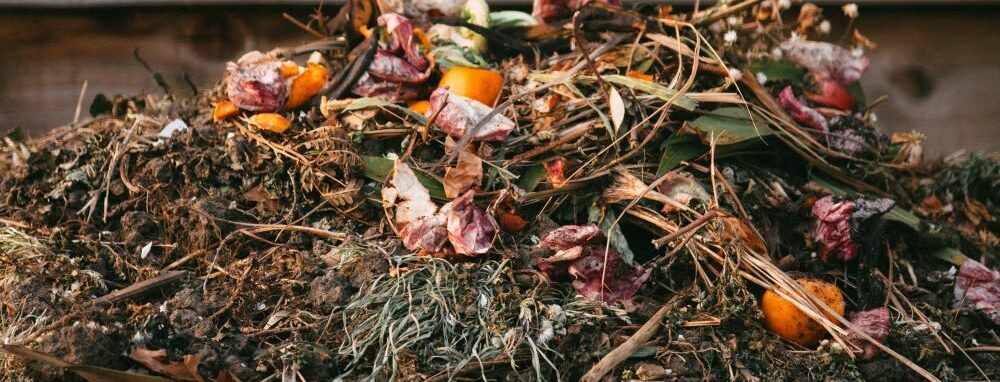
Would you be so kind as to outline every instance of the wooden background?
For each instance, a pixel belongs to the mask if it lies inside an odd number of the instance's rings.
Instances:
[[[163,73],[175,90],[190,92],[183,78],[186,74],[197,86],[211,86],[223,76],[224,63],[251,49],[265,49],[308,41],[310,37],[281,18],[285,11],[301,17],[309,13],[310,7],[292,4],[276,6],[122,7],[77,8],[0,8],[0,134],[17,127],[36,135],[72,120],[83,81],[89,81],[83,112],[98,91],[109,95],[160,91],[149,72],[132,56],[134,48],[156,70]],[[889,98],[877,109],[880,127],[886,131],[920,130],[928,136],[927,149],[932,156],[948,154],[962,148],[980,151],[1000,151],[1000,124],[996,117],[1000,107],[1000,6],[966,4],[961,6],[893,6],[861,7],[860,29],[880,46],[870,54],[872,64],[862,81],[870,100],[884,94]],[[837,7],[825,11],[834,21],[835,34],[844,22]]]

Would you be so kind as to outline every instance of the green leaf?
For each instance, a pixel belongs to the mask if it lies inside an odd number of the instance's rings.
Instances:
[[[630,88],[645,93],[655,96],[664,101],[669,101],[673,99],[674,105],[682,109],[693,111],[698,106],[698,102],[684,95],[677,96],[677,91],[656,83],[640,79],[619,75],[603,75],[602,77],[605,81]],[[577,78],[588,80],[597,80],[592,76],[581,76]]]
[[[704,144],[710,144],[710,139],[713,135],[717,146],[730,145],[771,135],[775,133],[767,125],[764,118],[754,114],[752,119],[745,107],[725,107],[717,109],[686,124],[679,133],[693,134],[699,136]]]
[[[708,148],[702,144],[699,138],[695,136],[680,136],[674,135],[667,139],[662,146],[662,154],[656,174],[657,178],[677,167],[680,163],[700,156],[707,152]]]
[[[545,177],[547,172],[545,166],[541,164],[537,164],[528,168],[520,178],[518,184],[518,186],[528,192],[532,192]]]
[[[860,81],[857,81],[846,88],[847,91],[855,100],[858,107],[866,107],[867,103],[866,97],[861,86]]]
[[[610,239],[610,244],[624,261],[630,265],[634,265],[634,260],[635,256],[630,248],[626,238],[621,230],[620,225],[616,224],[612,225],[613,221],[617,220],[617,216],[611,209],[606,209],[604,218],[600,222],[599,226]]]
[[[790,63],[784,62],[760,61],[750,63],[745,67],[754,74],[761,73],[767,77],[768,81],[781,81],[786,82],[799,87],[804,86],[807,70],[803,68]]]
[[[405,113],[416,120],[419,124],[426,124],[427,122],[425,117],[404,106],[378,99],[372,98],[359,98],[354,100],[344,108],[343,112],[347,112],[365,109],[373,107],[387,107],[396,109]]]
[[[364,156],[365,170],[365,176],[377,182],[384,183],[392,172],[394,165],[394,161],[384,157],[368,156]],[[443,183],[432,175],[421,169],[415,168],[414,172],[419,181],[424,187],[428,189],[430,196],[434,199],[445,201],[448,200],[444,193]]]
[[[941,248],[933,252],[932,256],[936,257],[939,259],[960,267],[969,258],[959,250],[954,248],[948,247],[944,247],[946,248]]]

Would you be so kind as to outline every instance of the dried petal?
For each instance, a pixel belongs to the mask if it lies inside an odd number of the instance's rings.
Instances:
[[[868,59],[864,57],[856,57],[849,51],[832,43],[798,40],[781,42],[780,48],[789,61],[802,66],[809,70],[813,75],[833,80],[845,86],[851,85],[859,79],[868,65]]]
[[[806,105],[795,96],[791,87],[787,86],[779,93],[778,100],[779,105],[796,121],[806,126],[817,130],[820,132],[826,132],[828,128],[827,120],[816,110]],[[820,134],[813,134],[818,138],[825,140],[825,137]]]
[[[546,179],[550,186],[557,189],[563,186],[566,181],[566,177],[565,173],[566,169],[566,160],[560,156],[550,162],[546,163]]]
[[[1000,324],[1000,272],[988,268],[982,264],[972,259],[966,259],[958,272],[954,289],[954,306],[958,307],[964,304],[980,311],[996,324]]]
[[[439,88],[432,93],[430,98],[431,108],[425,115],[429,118],[440,110],[434,123],[443,131],[456,139],[464,137],[468,130],[472,128],[489,114],[493,109],[475,100],[452,93],[446,89]],[[491,117],[475,132],[472,141],[503,141],[514,127],[514,122],[499,113]]]
[[[443,184],[446,196],[449,198],[455,198],[469,190],[481,184],[483,176],[482,165],[482,161],[479,157],[472,153],[467,151],[461,151],[458,156],[458,162],[455,168],[447,168],[444,178]]]
[[[230,100],[241,109],[257,112],[273,112],[278,110],[284,105],[287,95],[287,88],[281,70],[281,62],[275,58],[257,51],[250,51],[243,56],[235,63],[231,62],[227,63],[227,93]]]
[[[414,222],[420,219],[433,216],[437,210],[437,206],[430,199],[429,191],[421,184],[413,171],[409,166],[402,162],[396,161],[395,164],[393,177],[391,183],[398,192],[398,197],[401,201],[396,204],[395,219],[397,224],[404,225]]]
[[[884,343],[888,337],[890,326],[890,318],[888,309],[884,306],[867,311],[852,313],[850,317],[851,323],[859,328],[863,332],[880,343]],[[871,360],[879,351],[879,347],[864,339],[856,333],[852,332],[848,338],[851,343],[863,350],[861,358],[865,360]]]
[[[496,233],[496,224],[492,217],[472,203],[474,192],[470,190],[460,197],[449,203],[443,209],[450,207],[447,216],[447,224],[448,238],[457,254],[473,255],[486,253],[491,247],[493,239]]]
[[[542,236],[538,245],[540,247],[555,251],[564,250],[577,246],[585,245],[596,239],[603,237],[603,232],[595,225],[580,226],[576,225],[565,225],[549,232]]]
[[[584,249],[584,257],[573,262],[568,269],[570,275],[574,278],[573,286],[580,295],[593,300],[601,300],[609,304],[631,299],[651,274],[651,270],[640,267],[634,267],[624,262],[613,249],[608,249],[605,256],[605,247],[601,245],[592,245]]]

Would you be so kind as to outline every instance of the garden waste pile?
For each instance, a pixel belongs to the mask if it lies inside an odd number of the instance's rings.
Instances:
[[[846,4],[847,31],[833,31],[819,6],[774,0],[719,1],[717,5],[678,9],[666,5],[536,0],[532,13],[492,10],[483,0],[350,1],[335,14],[316,13],[293,22],[311,41],[300,46],[248,52],[219,70],[219,83],[193,97],[164,94],[94,98],[87,118],[37,138],[4,137],[0,160],[0,381],[166,381],[731,380],[986,380],[1000,378],[1000,276],[997,271],[1000,155],[961,153],[937,160],[923,159],[920,132],[883,134],[875,116],[879,97],[863,93],[860,82],[876,44],[852,27],[858,7]]]

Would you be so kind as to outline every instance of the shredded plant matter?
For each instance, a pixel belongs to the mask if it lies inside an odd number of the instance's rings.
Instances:
[[[0,380],[431,381],[466,380],[557,381],[654,380],[986,380],[1000,377],[997,251],[1000,246],[1000,154],[982,153],[923,159],[922,133],[884,135],[862,84],[872,42],[859,37],[847,44],[820,41],[821,36],[838,35],[817,5],[755,0],[691,7],[597,1],[538,0],[530,12],[493,9],[483,0],[353,1],[332,13],[328,5],[298,23],[315,41],[241,54],[219,70],[218,82],[195,95],[96,96],[88,117],[38,138],[3,137],[0,156]],[[841,35],[861,36],[852,22]]]

